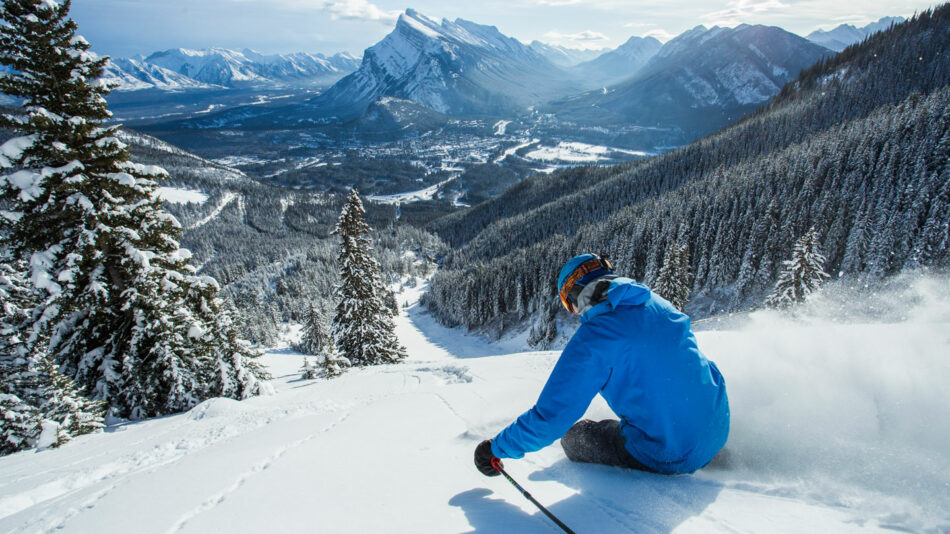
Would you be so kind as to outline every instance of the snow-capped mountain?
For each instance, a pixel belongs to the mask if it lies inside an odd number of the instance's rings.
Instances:
[[[313,102],[314,107],[344,119],[358,117],[373,102],[384,96],[414,101],[435,111],[451,115],[487,115],[519,111],[559,95],[568,94],[579,86],[569,75],[530,47],[502,34],[493,26],[481,25],[461,19],[437,22],[409,8],[399,17],[395,29],[380,42],[366,50],[360,68],[342,80]]]
[[[571,67],[580,63],[590,61],[604,54],[611,52],[609,49],[578,49],[545,43],[535,40],[530,43],[529,47],[547,59],[555,65],[564,68]]]
[[[682,128],[685,141],[712,132],[750,112],[779,92],[783,85],[796,77],[799,72],[833,52],[777,27],[741,25],[733,28],[698,26],[669,41],[656,54],[634,77],[615,86],[587,93],[555,103],[551,108],[561,117],[584,122],[619,123]]]
[[[313,83],[331,83],[356,69],[360,63],[359,59],[343,52],[330,57],[319,54],[309,54],[305,53],[265,55],[248,49],[237,51],[220,48],[193,50],[179,48],[156,52],[145,58],[111,60],[105,74],[106,78],[119,84],[118,90],[131,90],[147,88],[176,89],[218,86],[223,87],[282,84]]]
[[[111,59],[106,65],[101,79],[123,91],[155,88],[167,90],[180,89],[207,88],[212,86],[171,70],[137,59]]]
[[[815,43],[835,51],[841,51],[852,44],[860,42],[871,35],[878,32],[885,30],[893,24],[897,24],[906,20],[902,17],[884,17],[875,22],[859,28],[849,24],[843,24],[831,30],[826,31],[820,30],[815,31],[806,36],[807,39]]]
[[[174,71],[204,83],[228,86],[276,81],[281,82],[291,82],[332,78],[338,78],[353,70],[358,60],[352,56],[339,54],[330,59],[321,54],[300,53],[285,55],[264,55],[248,49],[239,52],[232,50],[220,48],[193,50],[179,48],[157,52],[145,58],[146,62]]]
[[[616,49],[605,53],[594,59],[576,65],[573,70],[594,85],[611,85],[633,76],[661,49],[663,43],[652,37],[631,37],[628,41]]]

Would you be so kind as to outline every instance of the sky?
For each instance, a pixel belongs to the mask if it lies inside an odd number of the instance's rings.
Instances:
[[[359,55],[391,31],[400,12],[411,7],[431,18],[464,19],[497,27],[503,33],[527,43],[534,40],[576,48],[614,48],[633,36],[651,35],[663,41],[697,25],[734,26],[741,23],[776,25],[803,36],[816,29],[829,29],[843,23],[863,25],[885,16],[910,16],[935,4],[930,1],[900,0],[863,0],[856,2],[817,0],[560,0],[482,0],[476,1],[408,0],[73,0],[71,16],[79,24],[79,33],[90,41],[95,52],[123,58],[171,48],[250,48],[263,53],[318,52],[329,54],[344,51]]]

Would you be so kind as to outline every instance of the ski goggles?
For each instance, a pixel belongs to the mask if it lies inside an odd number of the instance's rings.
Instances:
[[[563,305],[568,312],[572,312],[570,302],[577,302],[577,299],[585,284],[578,285],[578,282],[582,280],[589,275],[594,274],[593,278],[612,273],[614,268],[606,258],[595,257],[583,263],[574,270],[566,280],[559,293],[559,297]]]

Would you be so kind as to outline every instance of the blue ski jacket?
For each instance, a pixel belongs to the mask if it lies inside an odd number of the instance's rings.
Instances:
[[[689,318],[646,287],[627,278],[616,278],[611,281],[604,300],[584,312],[580,326],[560,356],[536,404],[492,440],[492,451],[499,458],[521,458],[525,453],[540,450],[562,436],[586,411],[593,397],[599,393],[618,416],[628,452],[645,466],[662,473],[690,473],[706,465],[725,444],[729,429],[730,414],[724,381],[716,365],[704,357],[690,328]]]

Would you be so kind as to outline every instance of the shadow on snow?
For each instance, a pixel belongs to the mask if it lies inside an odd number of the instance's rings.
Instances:
[[[535,495],[551,512],[577,533],[595,532],[602,533],[668,533],[689,519],[700,515],[716,499],[723,487],[720,483],[691,476],[667,476],[614,467],[586,464],[575,464],[566,459],[527,477],[531,482],[556,481],[574,489],[577,493],[558,502],[546,503]],[[483,488],[469,490],[453,497],[448,504],[462,508],[475,533],[504,532],[541,533],[562,532],[559,528],[539,511],[529,514],[512,502],[525,499],[502,478],[498,476],[496,490],[500,493],[492,498],[493,491]]]

